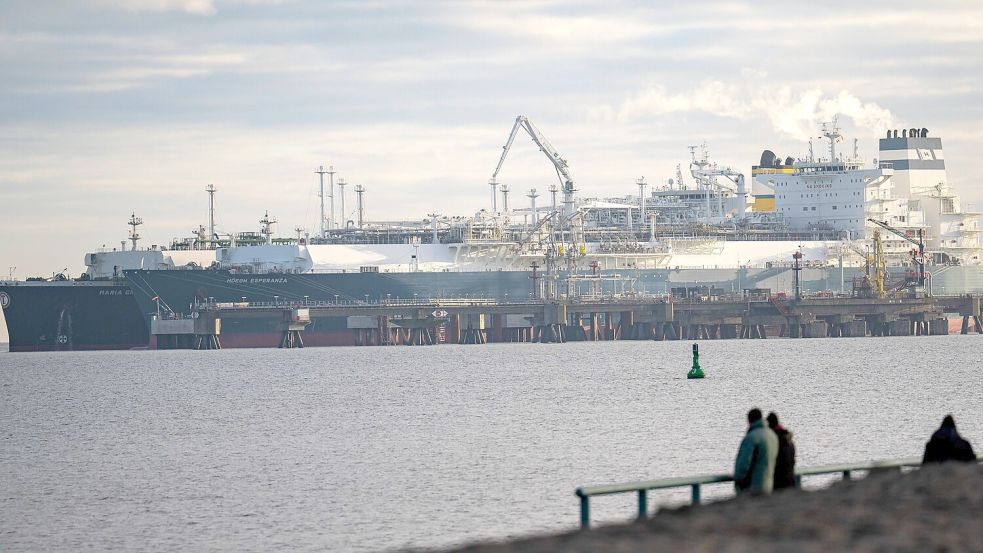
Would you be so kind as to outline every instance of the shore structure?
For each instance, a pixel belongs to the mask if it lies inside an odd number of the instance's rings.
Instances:
[[[205,302],[189,314],[152,319],[152,345],[157,348],[215,349],[226,343],[221,329],[229,326],[263,325],[265,342],[237,343],[246,333],[231,334],[232,347],[258,346],[288,348],[309,345],[352,345],[356,346],[512,343],[554,343],[620,340],[688,340],[907,336],[949,335],[950,323],[944,313],[956,313],[962,316],[960,333],[983,334],[981,297],[959,296],[901,300],[836,298],[790,300],[786,298],[738,298],[715,301],[668,301],[664,298],[578,298],[569,300],[508,302],[455,299],[339,303],[325,302]],[[698,368],[696,349],[694,343],[694,369]]]
[[[801,299],[825,295],[882,300],[983,293],[983,269],[977,213],[964,205],[947,180],[942,141],[923,128],[892,130],[878,142],[878,159],[864,160],[855,141],[852,153],[837,150],[842,138],[835,119],[822,127],[829,153],[792,159],[765,149],[746,181],[744,172],[712,162],[706,144],[691,147],[687,178],[680,164],[674,178],[649,183],[643,176],[631,183],[638,193],[592,197],[580,195],[569,163],[528,117],[517,117],[491,178],[492,202],[470,216],[445,216],[435,210],[421,220],[374,221],[366,216],[364,198],[373,188],[356,184],[357,219],[334,210],[335,168],[318,168],[321,216],[315,232],[297,226],[294,237],[276,236],[277,218],[262,210],[258,231],[226,232],[215,226],[215,186],[207,186],[209,220],[189,237],[141,248],[143,218],[130,214],[128,237],[117,246],[85,253],[85,273],[74,279],[64,273],[0,283],[0,303],[10,331],[12,351],[147,348],[157,337],[197,333],[186,324],[160,323],[195,313],[202,304],[314,305],[460,299],[565,305],[579,301],[660,297],[680,302],[746,295]],[[311,311],[311,320],[284,320],[279,312],[253,310],[241,317],[224,308],[221,348],[351,344],[352,317],[330,319]],[[550,201],[537,203],[538,189],[530,189],[528,207],[509,202],[506,161],[516,136],[528,133],[560,180],[549,188]],[[556,316],[545,341],[567,341],[557,331],[579,326]],[[705,323],[726,335],[732,320]],[[607,324],[624,328],[635,322],[615,316]],[[177,348],[200,341],[181,338],[168,341]],[[881,334],[880,325],[868,322],[866,333]],[[429,333],[412,341],[443,341]],[[526,334],[515,321],[501,326]],[[821,334],[821,328],[799,326],[806,333]],[[497,340],[471,332],[469,340]],[[825,321],[839,330],[847,321]],[[337,179],[344,207],[344,179]],[[748,327],[752,336],[769,331]],[[369,342],[388,343],[386,336]]]

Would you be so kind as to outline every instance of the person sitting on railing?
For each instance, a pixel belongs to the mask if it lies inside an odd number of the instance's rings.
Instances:
[[[736,489],[740,493],[748,493],[753,495],[770,494],[773,488],[773,481],[779,445],[778,438],[774,432],[763,423],[761,409],[754,408],[748,412],[747,417],[749,425],[747,432],[740,445],[739,451],[736,459],[733,477]]]
[[[796,451],[792,433],[780,424],[776,413],[770,412],[766,418],[769,427],[776,435],[778,439],[778,452],[775,469],[773,486],[775,490],[779,489],[795,487],[795,463]]]
[[[970,443],[958,434],[952,415],[947,415],[943,420],[940,428],[934,432],[926,446],[922,463],[953,461],[973,462],[977,460]]]

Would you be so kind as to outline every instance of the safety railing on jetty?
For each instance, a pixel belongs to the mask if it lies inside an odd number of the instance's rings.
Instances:
[[[638,500],[638,519],[648,518],[648,491],[689,487],[691,491],[691,503],[697,505],[701,503],[701,487],[710,484],[733,482],[733,477],[730,473],[689,477],[679,477],[621,484],[580,487],[575,492],[580,499],[580,523],[582,529],[588,529],[590,525],[590,497],[636,492]],[[807,476],[839,474],[845,479],[850,480],[854,472],[894,469],[900,470],[905,467],[917,467],[921,465],[921,459],[909,458],[903,459],[851,464],[833,465],[799,469],[795,471],[796,485],[801,487],[802,478]]]

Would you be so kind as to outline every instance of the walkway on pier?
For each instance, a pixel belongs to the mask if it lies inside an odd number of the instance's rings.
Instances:
[[[224,317],[245,315],[269,321],[282,332],[281,347],[303,346],[306,327],[322,328],[331,326],[314,324],[320,319],[342,320],[339,332],[347,333],[346,342],[355,345],[388,345],[481,344],[499,342],[562,343],[572,341],[761,339],[769,337],[797,338],[942,335],[950,333],[946,314],[962,317],[962,333],[983,333],[981,298],[972,296],[870,299],[839,297],[822,297],[793,300],[781,295],[759,298],[724,298],[714,301],[675,301],[670,297],[640,296],[580,296],[566,299],[509,301],[466,299],[392,300],[357,302],[298,301],[211,303],[200,306],[199,314],[220,320]]]

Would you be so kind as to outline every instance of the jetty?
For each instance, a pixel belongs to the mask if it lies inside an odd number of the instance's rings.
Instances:
[[[196,319],[196,324],[176,324],[152,321],[151,328],[157,347],[221,348],[222,318],[258,319],[281,332],[280,348],[304,347],[304,332],[320,319],[343,320],[343,332],[349,333],[351,346],[513,343],[518,342],[547,343],[623,340],[692,340],[906,336],[948,335],[953,321],[957,332],[983,334],[983,314],[980,296],[965,295],[904,298],[862,298],[827,295],[796,298],[782,294],[766,295],[748,291],[739,295],[677,299],[670,296],[630,295],[583,295],[557,299],[493,300],[468,298],[394,299],[347,301],[203,302],[192,313],[176,317]]]

